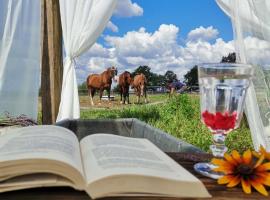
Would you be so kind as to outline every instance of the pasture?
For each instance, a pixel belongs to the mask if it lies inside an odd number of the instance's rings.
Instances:
[[[102,103],[98,106],[98,98],[95,98],[95,104],[97,105],[91,107],[89,97],[85,96],[80,96],[81,108],[81,119],[112,118],[137,118],[176,137],[186,141],[187,142],[197,146],[206,151],[209,151],[209,146],[212,142],[211,139],[211,135],[207,128],[200,122],[199,96],[195,94],[183,94],[175,96],[174,98],[168,99],[168,95],[162,94],[149,95],[150,103],[146,104],[138,104],[120,105],[119,95],[115,95],[115,100],[110,103],[106,101],[102,101]],[[227,138],[226,144],[230,150],[235,149],[242,152],[248,148],[252,149],[253,147],[249,128],[245,120],[242,120],[241,126],[236,130],[230,133]],[[135,102],[135,95],[130,95],[131,103]]]

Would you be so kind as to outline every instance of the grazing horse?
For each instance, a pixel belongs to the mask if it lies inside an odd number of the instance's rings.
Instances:
[[[176,90],[180,90],[180,92],[184,91],[187,87],[185,84],[179,81],[174,81],[176,82],[169,83],[167,86],[168,91],[169,89],[169,98],[173,95]]]
[[[146,86],[147,82],[145,75],[141,73],[141,74],[135,76],[133,81],[131,85],[134,89],[135,93],[137,96],[137,103],[140,103],[140,97],[144,95],[145,97],[145,103],[149,102],[148,101],[147,99],[146,88],[147,90]]]
[[[94,105],[93,100],[94,95],[96,90],[98,89],[100,92],[100,104],[104,89],[106,89],[108,93],[108,100],[110,100],[110,92],[111,88],[112,80],[117,73],[117,69],[113,66],[100,74],[93,74],[88,76],[87,79],[86,84],[87,82],[88,93],[90,97],[91,104],[92,106]]]
[[[131,76],[130,72],[126,71],[122,73],[119,77],[118,81],[120,93],[121,99],[121,103],[125,105],[126,99],[128,104],[130,103],[129,100],[129,87],[133,81]],[[123,100],[122,102],[122,98],[123,96]]]

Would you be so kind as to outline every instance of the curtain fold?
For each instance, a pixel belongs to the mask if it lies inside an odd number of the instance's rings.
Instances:
[[[234,31],[235,46],[237,55],[238,62],[253,64],[255,74],[247,94],[245,110],[252,135],[253,146],[257,151],[261,145],[270,151],[270,0],[216,0],[221,9],[231,18]]]
[[[38,94],[40,78],[40,23],[41,19],[40,6],[40,1],[32,0],[6,0],[4,1],[0,1],[0,117],[4,115],[4,112],[7,112],[14,116],[18,116],[22,114],[26,115],[31,118],[37,121],[38,105]]]
[[[80,117],[79,101],[76,77],[75,70],[75,59],[82,54],[88,50],[95,42],[102,32],[106,26],[112,14],[118,0],[60,0],[60,10],[62,26],[63,37],[66,57],[65,59],[63,73],[63,83],[62,88],[61,99],[57,121],[65,119],[75,119]]]

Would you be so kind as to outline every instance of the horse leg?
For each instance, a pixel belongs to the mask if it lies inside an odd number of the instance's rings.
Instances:
[[[143,84],[141,85],[140,86],[140,95],[143,96],[144,94],[144,88],[145,88]]]
[[[108,97],[109,105],[111,100],[110,97],[110,93],[111,87],[109,87],[110,88],[107,88]]]
[[[139,104],[140,103],[141,91],[142,90],[138,89],[137,96],[137,103]]]
[[[129,87],[127,86],[125,86],[124,97],[124,105],[126,101],[127,103],[128,105],[129,103],[129,97],[128,99]]]
[[[121,85],[119,89],[120,89],[120,104],[123,104],[122,100],[123,96],[122,98],[123,94],[123,87]]]
[[[91,105],[94,106],[93,99],[95,91],[95,89],[91,88],[88,89],[88,90],[90,98]]]
[[[103,90],[105,89],[101,88],[100,89],[100,97],[99,104],[101,104],[102,94],[103,96]]]
[[[127,87],[127,100],[128,104],[130,104],[129,95],[129,87]]]
[[[122,86],[123,100],[122,104],[125,104],[126,100],[126,87],[124,86]]]

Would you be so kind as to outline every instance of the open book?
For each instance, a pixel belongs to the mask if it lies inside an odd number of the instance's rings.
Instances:
[[[88,136],[79,141],[74,133],[65,128],[54,126],[35,126],[33,127],[22,128],[13,130],[0,137],[0,192],[16,190],[36,187],[55,186],[69,186],[79,190],[85,190],[92,198],[96,198],[110,196],[129,196],[133,195],[150,196],[187,197],[210,197],[210,196],[203,184],[195,177],[146,139],[131,138],[108,134],[96,134]]]

